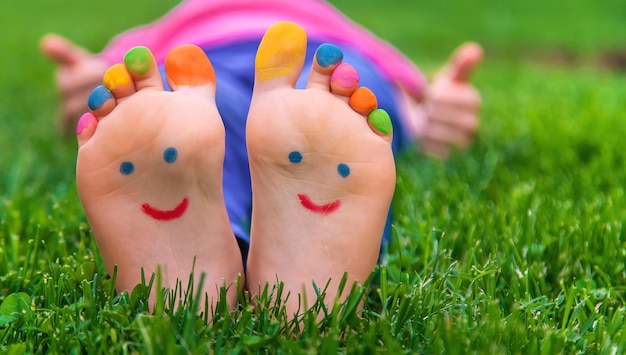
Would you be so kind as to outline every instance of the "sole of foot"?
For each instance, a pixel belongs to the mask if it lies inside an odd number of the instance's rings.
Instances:
[[[395,187],[395,165],[391,147],[392,127],[388,114],[377,108],[376,97],[368,88],[358,87],[358,74],[349,64],[342,64],[342,52],[334,45],[322,45],[317,49],[306,88],[298,91],[294,87],[303,67],[306,50],[306,33],[297,25],[286,21],[273,25],[266,33],[257,51],[255,85],[246,130],[252,182],[253,206],[247,278],[248,289],[254,293],[280,280],[290,294],[286,310],[292,315],[303,311],[303,305],[297,299],[306,299],[311,303],[316,297],[313,282],[322,289],[328,284],[325,302],[343,299],[344,295],[338,297],[337,288],[345,272],[348,276],[348,285],[365,282],[375,267],[378,259],[383,232]]]
[[[77,128],[78,147],[77,168],[77,183],[80,199],[107,269],[111,274],[117,265],[117,291],[131,290],[141,281],[142,269],[148,277],[160,267],[164,286],[173,288],[179,280],[185,288],[192,272],[196,285],[204,273],[204,290],[211,304],[215,304],[221,285],[229,286],[228,303],[235,304],[237,278],[243,274],[242,259],[227,216],[222,187],[222,171],[225,147],[224,126],[215,105],[215,77],[212,65],[200,48],[186,45],[172,49],[165,62],[168,82],[173,92],[164,91],[161,77],[153,56],[146,47],[134,47],[125,56],[124,63],[111,66],[103,77],[103,84],[92,92],[88,104],[91,111],[80,118]]]

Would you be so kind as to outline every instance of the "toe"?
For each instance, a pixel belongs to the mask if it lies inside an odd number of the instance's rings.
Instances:
[[[384,138],[387,142],[391,143],[393,134],[393,127],[391,122],[390,117],[386,111],[381,109],[377,109],[368,114],[368,122],[373,131]]]
[[[210,61],[202,49],[194,45],[181,45],[169,52],[165,61],[165,68],[168,85],[174,90],[178,90],[182,88],[202,88],[209,87],[214,89],[216,81],[214,69]]]
[[[330,90],[331,75],[333,72],[341,62],[343,58],[343,52],[337,47],[331,44],[322,44],[317,48],[313,61],[307,84],[307,88],[318,88],[326,90]]]
[[[131,49],[127,52],[124,58],[124,63],[133,80],[136,90],[141,90],[147,88],[158,89],[163,90],[163,85],[159,70],[153,55],[147,47],[139,46]]]
[[[115,98],[119,99],[130,95],[135,92],[135,87],[130,74],[127,70],[123,64],[115,64],[108,69],[105,73],[103,77],[103,83],[106,88],[112,93]]]
[[[350,97],[350,106],[358,113],[364,116],[368,115],[378,107],[377,99],[375,95],[371,90],[366,87],[360,87],[356,89]]]
[[[112,93],[103,85],[99,85],[92,91],[88,99],[88,106],[90,110],[93,114],[99,118],[101,118],[113,110],[116,105],[116,100]]]
[[[84,113],[80,118],[77,124],[76,131],[79,147],[83,145],[92,137],[95,132],[97,125],[98,121],[95,115],[91,113]]]
[[[259,46],[256,57],[255,64],[255,89],[264,89],[268,87],[289,85],[293,88],[302,70],[306,54],[306,32],[299,26],[290,22],[278,22],[270,27],[265,34]]]
[[[358,86],[359,80],[359,76],[357,71],[352,66],[348,64],[343,63],[336,67],[332,74],[330,78],[330,85],[332,93],[336,95],[346,97],[346,99],[354,93]]]

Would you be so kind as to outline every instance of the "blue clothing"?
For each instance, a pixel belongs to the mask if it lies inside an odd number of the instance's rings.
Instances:
[[[260,40],[237,43],[214,48],[204,48],[214,67],[216,75],[216,104],[224,122],[226,134],[226,148],[223,183],[225,202],[233,230],[242,252],[245,267],[250,239],[250,223],[252,208],[252,197],[250,176],[246,146],[245,127],[254,84],[254,62]],[[341,48],[344,54],[343,62],[351,65],[359,72],[360,86],[365,86],[374,92],[378,99],[379,107],[387,111],[391,118],[394,136],[392,146],[394,154],[411,145],[409,134],[400,116],[401,112],[396,87],[382,76],[370,62],[352,48]],[[304,70],[295,87],[304,89],[315,51],[322,42],[309,42]],[[388,216],[383,239],[383,245],[389,240],[391,216]],[[166,89],[170,89],[165,82]]]

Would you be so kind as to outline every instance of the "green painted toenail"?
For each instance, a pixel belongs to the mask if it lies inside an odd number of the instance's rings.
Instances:
[[[376,109],[369,114],[368,119],[372,127],[373,127],[377,130],[385,135],[390,134],[393,130],[392,124],[390,118],[390,117],[386,111],[382,109]]]
[[[127,52],[124,58],[124,63],[129,70],[134,73],[142,75],[148,72],[152,66],[152,56],[150,51],[147,47],[139,46],[133,48]]]

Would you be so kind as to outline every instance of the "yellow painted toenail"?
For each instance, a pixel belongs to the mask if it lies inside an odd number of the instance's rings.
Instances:
[[[108,69],[104,75],[103,79],[103,83],[105,87],[111,91],[115,90],[121,87],[128,85],[131,81],[130,75],[123,64],[115,64]]]
[[[291,73],[301,65],[304,59],[306,52],[306,33],[301,27],[294,23],[288,22],[278,22],[269,28],[260,43],[256,58],[257,78],[262,81],[268,80]]]
[[[378,107],[377,99],[374,93],[369,89],[365,87],[360,87],[350,96],[350,106],[358,113],[363,115],[367,115]]]

